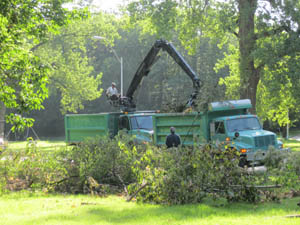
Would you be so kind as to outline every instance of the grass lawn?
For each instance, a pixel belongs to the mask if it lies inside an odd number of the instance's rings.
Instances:
[[[66,145],[65,141],[59,141],[37,140],[36,142],[37,146],[39,149],[47,151],[48,150],[53,150],[58,149],[61,147],[66,146]],[[7,149],[16,150],[21,150],[25,148],[28,142],[26,141],[11,141],[6,145],[7,147]]]
[[[294,129],[290,131],[289,138],[288,140],[281,138],[279,139],[284,143],[284,147],[288,147],[289,148],[293,151],[299,151],[300,153],[300,141],[294,139],[294,137],[299,137],[300,135],[300,131]],[[279,136],[278,133],[277,135]]]
[[[39,140],[41,141],[36,141],[37,145],[38,148],[44,150],[54,150],[61,147],[66,146],[66,142],[64,141],[59,141],[43,140]],[[295,140],[290,138],[289,140],[281,139],[280,139],[284,144],[285,147],[289,147],[291,150],[296,151],[300,151],[300,141]],[[6,145],[8,149],[17,150],[25,149],[28,142],[26,141],[11,141],[7,144]]]
[[[294,140],[295,139],[290,139],[286,140],[282,139],[283,144],[284,142],[284,147],[288,147],[289,148],[293,151],[299,151],[300,153],[300,141]]]
[[[0,223],[7,225],[18,225],[47,224],[51,225],[94,224],[108,225],[119,224],[155,224],[190,224],[209,224],[213,225],[220,224],[237,224],[241,225],[245,224],[254,225],[268,224],[277,225],[300,224],[300,218],[286,218],[287,215],[293,215],[300,214],[300,209],[296,204],[300,198],[288,199],[282,201],[282,203],[269,203],[259,204],[233,203],[229,204],[222,201],[215,202],[207,200],[201,204],[178,206],[164,206],[145,204],[138,204],[133,202],[127,203],[122,197],[114,196],[103,198],[90,196],[76,195],[54,195],[14,193],[0,197]]]

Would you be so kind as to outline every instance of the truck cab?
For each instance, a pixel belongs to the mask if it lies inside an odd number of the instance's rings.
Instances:
[[[153,141],[153,122],[152,117],[153,113],[129,113],[131,114],[126,114],[120,115],[119,122],[119,130],[124,130],[129,133],[127,134],[134,135],[135,139],[138,143],[151,142]]]
[[[283,150],[283,146],[281,142],[277,140],[277,137],[275,133],[265,130],[263,128],[258,119],[256,115],[248,114],[245,110],[244,113],[240,113],[236,115],[232,115],[215,117],[210,120],[209,127],[210,133],[209,135],[211,143],[217,147],[225,148],[233,148],[239,151],[241,155],[245,162],[253,162],[260,161],[265,158],[268,148],[271,146],[279,150]],[[245,108],[249,108],[248,107],[244,105]]]

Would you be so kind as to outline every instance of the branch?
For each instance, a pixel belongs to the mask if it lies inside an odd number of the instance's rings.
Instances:
[[[128,191],[126,186],[123,180],[119,174],[115,174],[117,178],[118,178],[122,185],[127,196],[128,196]]]
[[[273,29],[269,31],[265,31],[263,32],[259,35],[260,37],[258,37],[258,36],[257,34],[255,38],[256,40],[258,39],[261,37],[265,37],[269,37],[273,35],[278,34],[284,31],[289,32],[287,33],[291,32],[291,31],[290,27],[289,27],[285,25],[281,26],[277,28]]]
[[[58,181],[49,183],[49,185],[56,185],[68,180],[72,178],[77,178],[80,176],[69,176],[71,177],[67,177],[62,179]]]
[[[45,42],[41,42],[30,49],[31,52],[35,51],[37,48],[47,43],[49,41],[43,41]]]
[[[239,36],[237,32],[233,31],[233,33],[238,39],[239,37]]]
[[[73,36],[80,37],[90,37],[90,35],[78,35],[78,33],[69,33],[67,34],[59,35],[59,37],[66,37],[70,36],[75,37]],[[32,51],[34,51],[41,46],[51,41],[53,39],[50,39],[46,40],[42,42],[41,42],[30,49],[30,51],[34,52]]]
[[[126,201],[128,202],[132,200],[138,193],[148,185],[148,183],[146,182],[144,183],[143,181],[143,183],[139,189],[128,198],[127,199]]]
[[[255,69],[255,75],[258,76],[259,76],[261,71],[265,65],[267,63],[262,63],[258,65]]]
[[[57,83],[63,87],[63,88],[67,89],[68,87],[61,81],[52,77],[51,76],[52,81]]]
[[[230,185],[230,187],[235,188],[240,188],[244,187],[249,188],[254,187],[252,188],[263,189],[277,188],[281,188],[281,185],[253,185],[255,186],[249,185],[244,186],[240,185]]]

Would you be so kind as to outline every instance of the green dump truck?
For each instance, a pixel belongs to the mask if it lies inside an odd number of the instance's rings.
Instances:
[[[263,130],[262,126],[259,121],[256,115],[249,114],[249,110],[252,106],[250,100],[247,99],[241,100],[217,102],[210,103],[207,111],[187,114],[157,114],[153,115],[153,143],[160,145],[165,143],[166,136],[169,132],[169,127],[172,126],[176,127],[176,131],[181,137],[181,141],[183,145],[208,144],[222,149],[233,148],[240,152],[241,160],[241,164],[260,161],[265,157],[270,146],[272,146],[280,151],[288,151],[288,149],[284,149],[282,143],[278,141],[275,133],[269,131]]]
[[[129,134],[134,135],[138,142],[150,142],[156,145],[165,145],[166,136],[170,133],[170,126],[176,127],[176,133],[180,135],[181,139],[182,145],[189,146],[200,144],[208,144],[213,145],[222,149],[233,148],[241,153],[241,158],[244,163],[262,160],[265,156],[269,147],[272,146],[279,150],[284,150],[281,142],[277,140],[276,134],[263,129],[256,115],[249,114],[248,110],[252,107],[249,99],[241,100],[218,102],[209,103],[208,109],[204,112],[182,113],[167,113],[145,112],[119,113],[81,114],[71,114],[65,116],[65,123],[66,141],[69,143],[77,143],[83,141],[86,137],[101,136],[108,135],[112,137],[117,134],[119,130],[126,130]]]

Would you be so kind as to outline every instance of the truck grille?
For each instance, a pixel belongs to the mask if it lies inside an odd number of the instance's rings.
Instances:
[[[261,136],[255,137],[255,146],[256,148],[267,147],[271,145],[274,146],[275,144],[275,136],[273,135],[268,135],[266,136]]]

